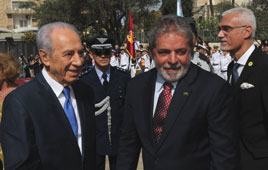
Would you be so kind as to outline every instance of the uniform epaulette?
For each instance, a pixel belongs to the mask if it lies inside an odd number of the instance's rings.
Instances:
[[[93,68],[93,66],[90,66],[85,69],[84,68],[82,72],[79,76],[79,78],[80,78],[90,72]]]

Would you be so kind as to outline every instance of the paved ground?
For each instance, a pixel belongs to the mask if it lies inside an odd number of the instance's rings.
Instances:
[[[141,154],[140,157],[138,165],[137,170],[143,170],[143,165],[141,157]],[[105,170],[109,170],[108,160],[106,156],[106,166]]]

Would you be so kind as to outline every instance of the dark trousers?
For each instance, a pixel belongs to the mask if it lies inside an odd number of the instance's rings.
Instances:
[[[96,170],[105,170],[105,155],[96,155]],[[116,162],[117,156],[114,156],[108,155],[109,160],[109,164],[110,170],[115,170],[116,166]]]

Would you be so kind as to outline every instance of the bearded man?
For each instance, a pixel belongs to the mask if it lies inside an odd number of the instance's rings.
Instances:
[[[191,56],[193,53],[193,35],[190,27],[184,18],[173,15],[169,15],[161,18],[151,32],[149,42],[150,50],[156,65],[156,68],[137,76],[130,81],[127,89],[123,127],[121,132],[120,145],[117,162],[117,170],[132,170],[136,169],[141,148],[142,152],[144,170],[176,170],[180,169],[187,170],[234,170],[238,168],[239,157],[237,117],[234,111],[228,83],[217,76],[203,70],[190,62]]]

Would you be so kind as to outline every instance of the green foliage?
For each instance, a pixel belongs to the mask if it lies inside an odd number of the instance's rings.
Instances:
[[[24,34],[25,35],[21,37],[21,40],[27,43],[34,44],[36,43],[36,32],[27,32]]]
[[[268,12],[268,1],[266,0],[252,0],[252,2],[250,2],[247,4],[245,6],[253,11],[255,15],[257,22],[257,26],[256,39],[263,40],[267,40],[268,38],[268,31],[267,33],[268,28],[267,24]]]
[[[220,16],[223,12],[232,8],[233,8],[232,2],[230,0],[226,0],[218,4],[217,5],[217,10],[216,8],[217,13],[216,16],[220,17]],[[235,8],[236,7],[239,5],[235,4]]]
[[[163,0],[162,2],[161,11],[163,15],[172,14],[177,14],[177,0]],[[181,0],[182,8],[183,13],[184,17],[192,17],[193,15],[192,11],[193,7],[193,0]]]
[[[39,20],[40,26],[51,22],[57,21],[61,21],[70,23],[76,26],[79,31],[84,32],[89,28],[91,33],[97,33],[105,32],[117,42],[120,46],[125,39],[128,21],[129,11],[132,7],[132,14],[141,13],[147,10],[148,6],[159,2],[159,0],[47,0],[39,6],[35,8],[35,18]],[[126,21],[124,27],[121,23],[121,18],[126,18]],[[86,39],[88,36],[87,34],[86,37],[81,37]]]
[[[32,8],[36,5],[35,2],[29,1],[19,1],[19,8],[24,8],[29,9],[27,8]]]
[[[135,30],[139,30],[143,29],[145,32],[150,31],[156,22],[162,15],[163,14],[159,11],[148,11],[141,13],[137,13],[135,16],[135,18],[133,22],[135,23]]]
[[[197,30],[216,30],[218,26],[219,22],[219,21],[217,17],[211,17],[206,19],[204,18],[203,18],[196,24],[197,28]]]

